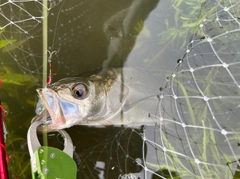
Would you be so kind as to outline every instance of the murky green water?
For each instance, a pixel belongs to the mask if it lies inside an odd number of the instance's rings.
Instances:
[[[141,1],[137,2],[133,1],[65,1],[52,8],[49,13],[49,35],[49,52],[58,52],[52,56],[53,74],[53,82],[63,77],[72,76],[104,66],[120,66],[124,65],[145,68],[149,71],[153,71],[156,76],[158,76],[160,83],[164,84],[166,72],[172,69],[181,53],[178,49],[180,45],[166,46],[159,41],[158,35],[166,29],[164,22],[167,19],[172,20],[170,12],[173,11],[169,2],[165,1],[152,0],[150,1]],[[6,140],[7,149],[11,159],[8,164],[10,177],[29,178],[30,174],[29,156],[27,148],[26,137],[26,132],[35,113],[34,105],[37,100],[35,89],[41,86],[42,55],[42,30],[41,23],[37,23],[33,28],[29,28],[29,34],[23,34],[20,30],[15,27],[7,27],[3,34],[3,38],[12,38],[23,43],[16,46],[13,50],[6,52],[1,52],[1,71],[5,74],[4,67],[12,69],[11,76],[17,78],[17,73],[21,74],[25,73],[33,79],[38,79],[39,83],[34,83],[31,88],[26,86],[32,84],[31,80],[19,85],[4,83],[0,89],[1,99],[8,112],[8,116],[6,125],[8,132]],[[94,178],[101,175],[97,172],[104,173],[106,178],[117,178],[120,174],[140,172],[141,177],[141,169],[133,163],[129,166],[126,165],[125,151],[129,151],[129,155],[133,155],[137,159],[141,159],[142,151],[137,149],[141,148],[142,143],[141,139],[137,133],[130,135],[132,133],[131,129],[117,128],[112,127],[108,128],[93,129],[86,127],[77,126],[67,130],[70,134],[76,147],[74,156],[79,168],[78,175],[82,178],[88,178],[87,176]],[[37,16],[41,16],[40,7],[33,2],[28,3],[16,3]],[[12,7],[16,11],[23,14],[21,18],[27,17],[25,13],[21,11],[15,6],[5,5],[5,12]],[[25,27],[32,24],[30,20],[19,24]],[[54,145],[55,140],[49,141],[49,145]],[[16,18],[16,14],[8,14]],[[30,9],[35,7],[36,11]],[[99,166],[101,168],[94,169]],[[91,157],[88,156],[92,153]]]
[[[201,12],[191,10],[202,5],[196,3],[191,6],[184,4],[175,9],[172,2],[155,0],[123,1],[87,1],[67,0],[65,1],[51,1],[51,8],[48,19],[49,53],[56,52],[52,55],[53,81],[69,76],[73,76],[96,68],[110,66],[127,66],[143,68],[159,79],[159,87],[164,86],[166,77],[172,72],[178,61],[185,52],[186,46],[194,32],[194,26],[183,29],[179,28],[186,22],[187,17],[196,21]],[[35,106],[37,99],[35,89],[41,86],[42,64],[42,26],[40,18],[39,23],[34,20],[25,20],[30,18],[28,17],[41,17],[41,4],[34,2],[16,2],[2,6],[2,11],[0,15],[2,25],[9,23],[1,14],[6,14],[16,25],[7,25],[0,39],[14,39],[17,43],[9,44],[15,47],[6,46],[0,53],[0,77],[5,80],[0,88],[0,98],[8,113],[6,125],[8,133],[6,140],[7,151],[10,157],[8,165],[10,178],[30,178],[30,161],[27,148],[26,135],[31,120],[35,115]],[[156,160],[154,147],[144,142],[143,138],[146,130],[158,133],[155,127],[140,128],[110,127],[101,128],[81,126],[75,126],[66,130],[72,138],[75,147],[74,158],[78,167],[78,178],[117,178],[129,173],[134,173],[139,178],[159,178],[153,173],[147,172],[138,164],[146,161],[154,163]],[[61,147],[61,141],[57,134],[50,134],[48,145]],[[26,74],[25,81],[19,75]],[[158,169],[158,173],[164,173],[164,169]],[[13,80],[21,82],[16,85]],[[24,33],[22,29],[26,30],[28,34]],[[178,14],[179,8],[182,12]],[[182,18],[185,13],[186,17]]]

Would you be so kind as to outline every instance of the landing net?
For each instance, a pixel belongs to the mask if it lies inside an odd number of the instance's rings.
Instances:
[[[230,178],[238,178],[240,173],[239,164],[239,157],[240,153],[239,142],[239,118],[240,114],[239,105],[240,82],[239,73],[240,64],[239,59],[239,30],[239,2],[227,1],[202,2],[201,14],[199,20],[196,24],[195,33],[188,44],[185,52],[182,58],[177,61],[178,63],[170,77],[168,77],[166,84],[160,89],[160,93],[157,97],[159,101],[158,109],[155,114],[150,114],[149,118],[156,122],[154,127],[145,125],[139,130],[132,128],[122,130],[109,140],[90,151],[91,155],[98,154],[99,160],[106,153],[109,158],[108,164],[99,162],[94,164],[95,169],[87,171],[94,176],[98,175],[105,179],[113,174],[116,169],[121,173],[117,177],[122,179],[131,178]],[[84,161],[92,161],[92,156],[85,155],[82,159]],[[142,141],[142,145],[136,144],[139,136]],[[139,146],[141,149],[141,154],[135,151]],[[126,140],[125,134],[129,136]],[[83,169],[87,165],[82,165]]]
[[[183,58],[178,60],[178,64],[167,82],[165,87],[161,92],[159,96],[159,109],[157,114],[150,114],[159,120],[156,125],[154,131],[154,138],[151,138],[153,131],[149,131],[147,126],[143,134],[143,140],[150,150],[155,151],[155,155],[144,158],[143,163],[138,164],[143,167],[146,173],[153,173],[158,169],[157,175],[161,178],[239,178],[239,133],[239,118],[240,114],[239,105],[240,80],[239,75],[240,62],[239,49],[239,1],[215,1],[202,3],[202,9],[206,14],[199,19],[198,26],[195,30],[199,33],[193,36],[192,40],[188,45]]]
[[[78,178],[114,178],[127,179],[144,178],[148,179],[163,178],[238,178],[240,174],[240,149],[239,144],[240,136],[240,111],[239,106],[240,96],[240,54],[239,50],[240,34],[240,2],[232,0],[213,0],[211,1],[202,1],[199,8],[199,16],[184,26],[191,28],[190,39],[177,64],[166,83],[161,85],[159,95],[155,97],[159,102],[155,113],[149,114],[149,118],[155,122],[154,126],[143,125],[139,128],[125,127],[121,128],[107,127],[103,129],[89,129],[82,127],[80,132],[75,129],[68,131],[72,136],[76,146],[74,158],[78,166]],[[10,65],[21,73],[38,78],[42,75],[42,7],[48,10],[49,59],[53,59],[54,73],[59,75],[57,78],[78,74],[80,69],[87,71],[102,65],[104,60],[108,58],[109,50],[102,54],[97,53],[108,47],[109,40],[118,46],[118,41],[123,35],[120,30],[109,27],[111,34],[106,36],[106,32],[96,35],[99,24],[93,21],[99,9],[104,3],[93,1],[89,4],[84,1],[76,1],[52,0],[48,1],[48,7],[44,7],[42,1],[33,0],[0,0],[0,27],[1,69]],[[28,178],[27,170],[21,166],[10,163],[9,168],[13,177],[22,176],[22,178]],[[128,31],[132,38],[142,32],[146,32],[141,37],[146,39],[150,36],[139,20],[138,27],[138,32]],[[84,144],[84,137],[80,139],[76,134],[84,136],[89,134],[100,137],[92,143],[97,145],[91,146],[87,140]],[[160,55],[145,57],[144,63],[155,65],[150,59],[159,59]],[[92,39],[96,42],[92,48],[96,53],[86,50]],[[111,57],[127,57],[128,53],[122,56],[112,47],[114,52]],[[108,9],[121,7],[104,1]],[[125,9],[120,15],[130,12],[123,4],[120,9]],[[92,59],[102,58],[89,68]],[[27,153],[27,149],[19,138],[23,148],[19,155],[23,152]],[[140,42],[139,55],[145,47]],[[157,23],[161,24],[164,20],[155,17]],[[132,46],[128,46],[122,50],[131,50]],[[79,48],[79,44],[84,44],[85,48]],[[4,68],[5,73],[10,73],[8,69]],[[122,43],[129,42],[126,37]],[[21,149],[17,147],[13,153]],[[26,126],[19,127],[26,130]],[[18,163],[17,159],[11,161]],[[184,20],[186,17],[179,16]],[[155,7],[145,6],[154,9]]]

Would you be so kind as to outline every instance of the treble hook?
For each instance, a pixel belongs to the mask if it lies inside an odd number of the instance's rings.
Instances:
[[[53,54],[57,54],[57,51],[50,52],[48,49],[47,51],[49,54],[48,60],[49,66],[49,74],[47,80],[47,85],[51,84],[53,76],[52,75],[53,68],[52,67],[52,59],[51,61]]]

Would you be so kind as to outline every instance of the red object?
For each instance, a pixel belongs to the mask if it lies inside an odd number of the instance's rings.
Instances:
[[[51,84],[51,77],[49,76],[48,75],[47,82],[48,85]]]
[[[49,61],[49,75],[47,79],[47,85],[50,85],[52,81],[52,70],[53,72],[52,63],[50,59]]]
[[[0,179],[9,179],[8,175],[7,166],[7,160],[6,149],[4,141],[4,132],[3,123],[4,119],[6,116],[5,112],[2,106],[0,104]]]

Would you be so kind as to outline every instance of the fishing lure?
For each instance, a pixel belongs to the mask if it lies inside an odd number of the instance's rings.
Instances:
[[[52,59],[51,61],[53,54],[56,54],[58,52],[54,51],[52,52],[48,51],[49,55],[48,61],[49,65],[49,74],[47,78],[47,85],[50,85],[52,81],[53,77],[52,71],[53,73],[52,63]]]

